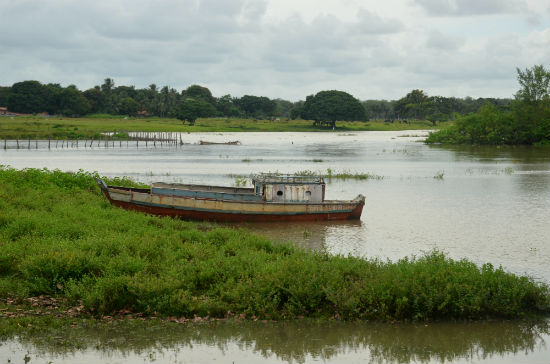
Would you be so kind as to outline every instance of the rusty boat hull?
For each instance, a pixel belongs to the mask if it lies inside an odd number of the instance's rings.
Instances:
[[[253,189],[201,186],[195,186],[203,188],[156,189],[152,188],[133,188],[107,185],[99,179],[97,183],[112,205],[131,210],[162,216],[193,220],[203,220],[223,222],[274,222],[356,220],[360,219],[365,202],[365,197],[361,195],[352,200],[330,200],[318,202],[278,202],[264,201],[253,193]]]

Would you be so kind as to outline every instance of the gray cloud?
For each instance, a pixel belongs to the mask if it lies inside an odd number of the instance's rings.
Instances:
[[[433,30],[428,36],[426,43],[426,47],[446,51],[452,51],[456,50],[465,44],[465,40],[461,38],[456,37],[443,34],[438,30]]]
[[[520,0],[414,0],[415,3],[423,8],[428,14],[438,16],[459,16],[482,15],[504,14],[513,13],[520,11],[524,11],[527,9],[524,3]]]
[[[460,29],[463,20],[474,22],[467,12],[481,14],[511,12],[510,6],[521,6],[521,2],[481,2],[467,10],[467,1],[442,2],[417,0],[430,14],[460,15],[436,24],[437,19],[425,17],[418,7],[396,9],[390,14],[373,6],[368,9],[357,8],[354,15],[341,16],[336,6],[333,12],[320,13],[307,17],[297,12],[277,18],[268,18],[268,2],[257,0],[186,0],[132,1],[0,0],[0,43],[2,47],[0,85],[10,85],[21,80],[36,79],[42,82],[59,82],[65,85],[73,83],[84,89],[101,83],[105,77],[113,77],[116,83],[144,87],[152,83],[181,89],[195,83],[207,85],[217,97],[229,93],[234,95],[253,94],[297,100],[323,89],[339,89],[347,91],[359,98],[398,98],[415,88],[425,89],[429,94],[463,92],[455,96],[510,96],[515,90],[515,68],[548,61],[547,52],[548,30],[522,34],[508,33],[489,37],[483,34],[461,38],[445,27],[447,22]]]

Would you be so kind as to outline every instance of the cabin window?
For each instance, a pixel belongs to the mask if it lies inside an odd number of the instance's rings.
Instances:
[[[305,194],[308,199],[311,197],[311,191],[306,191]]]
[[[283,191],[279,191],[281,190],[277,191],[277,196],[282,196],[283,195]]]

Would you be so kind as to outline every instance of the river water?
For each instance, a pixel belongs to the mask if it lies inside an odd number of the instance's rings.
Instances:
[[[0,163],[17,168],[34,167],[74,171],[80,169],[97,172],[107,176],[128,176],[144,182],[158,181],[234,185],[238,177],[263,172],[291,173],[306,170],[325,172],[369,173],[377,178],[364,180],[327,180],[326,199],[351,199],[360,193],[367,197],[361,220],[356,222],[284,224],[241,224],[245,227],[280,241],[289,241],[310,249],[324,249],[332,253],[393,260],[437,249],[456,259],[466,258],[479,264],[490,263],[515,273],[526,274],[540,281],[550,283],[550,223],[550,151],[546,148],[522,147],[451,147],[429,146],[420,142],[427,133],[420,131],[394,132],[314,133],[206,133],[182,134],[178,137],[185,144],[178,146],[156,143],[117,142],[109,144],[95,142],[91,148],[83,143],[56,148],[44,141],[21,144],[18,150],[14,141],[0,142]],[[530,360],[545,352],[548,359],[548,329],[534,333],[526,348],[506,344],[503,348],[485,348],[480,337],[462,346],[480,355],[474,361],[484,361],[483,352],[494,350],[490,356],[498,352],[500,360]],[[372,334],[366,334],[370,339],[359,338],[366,345],[360,350],[354,343],[360,333],[356,327],[348,331],[352,339],[343,339],[335,343],[321,340],[319,347],[335,353],[322,360],[352,361],[349,352],[373,359],[372,344],[377,352],[394,352],[397,348],[377,346],[371,343]],[[382,325],[375,328],[400,334],[405,349],[414,351],[416,338],[409,338],[409,331],[426,338],[437,336],[432,326],[422,330]],[[243,354],[236,362],[253,361],[257,354],[252,348],[257,345],[264,327],[251,347],[239,345],[243,337],[233,335],[225,343]],[[478,324],[449,324],[449,338],[455,334],[476,337],[481,326],[486,331],[494,323],[485,326]],[[302,363],[321,359],[305,348],[302,359],[276,354],[268,357],[273,361],[295,360]],[[408,362],[437,362],[441,358],[419,353],[397,361]],[[240,145],[199,145],[200,140],[215,142],[241,141]],[[452,353],[445,357],[450,362],[469,360],[467,355]],[[507,323],[509,332],[525,332],[520,327],[524,323]],[[311,328],[313,336],[321,336],[322,329]],[[292,336],[292,330],[281,331],[281,335]],[[211,349],[202,348],[207,352],[217,357]],[[6,345],[23,345],[16,341]],[[374,327],[367,325],[366,333]],[[504,329],[493,329],[496,334]]]

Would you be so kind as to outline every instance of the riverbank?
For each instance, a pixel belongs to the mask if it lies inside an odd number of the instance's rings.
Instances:
[[[105,115],[96,115],[88,117],[76,118],[29,116],[6,117],[0,118],[0,139],[99,139],[102,133],[115,133],[114,139],[127,139],[127,132],[260,132],[317,132],[321,131],[332,132],[331,128],[314,127],[311,121],[301,120],[284,120],[276,121],[229,118],[216,118],[198,119],[194,126],[183,124],[180,120],[169,118],[135,118]],[[368,122],[338,122],[334,131],[338,132],[355,131],[385,131],[437,129],[441,126],[434,127],[430,121],[412,121],[408,123],[400,123],[396,121],[392,123],[386,123],[381,120],[373,120]]]
[[[420,320],[501,317],[521,317],[550,313],[550,291],[548,286],[485,264],[482,268],[466,260],[453,260],[438,252],[392,262],[330,255],[322,252],[311,252],[286,244],[275,244],[248,231],[206,223],[197,223],[143,215],[112,207],[100,193],[90,173],[81,172],[74,174],[36,169],[18,170],[3,167],[0,171],[0,240],[0,298],[21,302],[31,297],[42,296],[64,301],[69,307],[79,307],[90,316],[101,317],[125,310],[133,314],[169,316],[187,319],[197,317],[221,318],[235,315],[255,319],[289,319],[303,317],[330,319]],[[109,183],[130,185],[132,181],[120,179]]]

